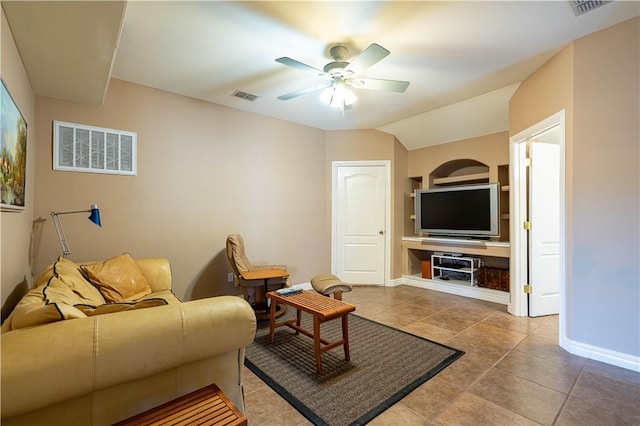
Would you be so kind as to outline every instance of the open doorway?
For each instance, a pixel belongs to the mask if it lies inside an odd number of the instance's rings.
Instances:
[[[566,277],[565,184],[565,112],[563,110],[510,138],[511,164],[511,242],[511,302],[508,308],[510,313],[519,316],[534,316],[560,313],[560,335],[564,336],[564,297]]]

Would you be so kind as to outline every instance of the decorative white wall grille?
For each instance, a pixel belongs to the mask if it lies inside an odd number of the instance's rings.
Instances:
[[[128,175],[137,175],[137,134],[133,132],[109,129],[59,121],[54,121],[53,169],[58,170],[97,173]]]
[[[569,2],[575,15],[578,16],[585,13],[611,2],[611,0],[573,0]]]

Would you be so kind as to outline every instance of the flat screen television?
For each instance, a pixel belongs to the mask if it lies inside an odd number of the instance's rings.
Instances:
[[[415,225],[416,233],[422,233],[431,236],[476,237],[482,237],[486,238],[499,235],[499,184],[483,184],[443,187],[430,189],[419,189],[415,191]]]

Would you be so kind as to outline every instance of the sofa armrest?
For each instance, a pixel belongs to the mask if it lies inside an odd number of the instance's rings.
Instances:
[[[256,322],[254,311],[247,302],[237,296],[221,296],[188,302],[59,322],[7,332],[1,335],[1,402],[3,418],[12,417],[122,383],[150,376],[191,362],[242,348],[252,342],[255,336]]]
[[[171,267],[168,259],[162,258],[139,258],[135,260],[150,285],[153,293],[154,292],[172,289],[172,276]]]

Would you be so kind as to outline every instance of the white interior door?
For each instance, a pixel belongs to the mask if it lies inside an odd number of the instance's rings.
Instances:
[[[387,224],[389,167],[385,164],[377,165],[366,165],[334,164],[333,218],[334,226],[334,235],[333,272],[345,282],[361,284],[384,285],[386,265],[385,259],[387,240],[386,234]]]
[[[529,147],[531,163],[529,170],[529,219],[532,225],[529,234],[529,280],[533,290],[529,296],[529,316],[538,316],[554,314],[559,313],[560,293],[560,176],[559,170],[560,162],[560,145],[553,143],[531,142]],[[539,135],[543,139],[545,135]]]

